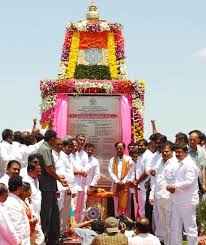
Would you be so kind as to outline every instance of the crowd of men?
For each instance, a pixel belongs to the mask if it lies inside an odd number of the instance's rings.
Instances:
[[[188,136],[183,133],[177,133],[175,144],[167,140],[166,136],[157,132],[151,135],[149,142],[144,139],[138,142],[132,142],[127,146],[122,142],[114,143],[114,156],[108,162],[108,176],[111,181],[111,190],[114,194],[114,202],[115,218],[123,215],[127,217],[134,217],[135,221],[132,233],[127,232],[123,235],[117,220],[113,217],[106,219],[103,226],[102,232],[89,231],[90,242],[85,241],[88,232],[81,229],[85,214],[88,193],[96,190],[100,176],[100,168],[98,159],[94,157],[95,146],[87,141],[84,135],[80,134],[74,137],[66,136],[62,139],[58,138],[55,131],[48,129],[43,136],[34,126],[32,133],[19,131],[15,132],[9,129],[3,130],[0,146],[0,240],[2,245],[7,244],[35,245],[44,244],[52,245],[59,243],[59,239],[68,229],[82,238],[82,244],[145,244],[142,242],[147,240],[148,244],[160,244],[159,240],[166,245],[182,245],[182,233],[186,234],[189,245],[198,245],[198,228],[196,222],[196,206],[203,197],[206,189],[206,173],[205,169],[206,163],[205,138],[204,134],[197,130],[191,131]],[[76,224],[73,228],[68,221],[68,214],[74,213]],[[149,225],[153,226],[152,231],[156,236],[149,234]],[[129,155],[124,154],[128,148]],[[102,236],[97,234],[105,232]]]

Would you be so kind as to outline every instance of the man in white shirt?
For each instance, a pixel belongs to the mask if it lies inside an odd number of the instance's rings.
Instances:
[[[78,154],[78,142],[76,139],[72,139],[73,147],[72,153],[69,155],[69,159],[72,164],[74,173],[74,181],[75,189],[77,193],[76,197],[74,198],[72,198],[71,203],[72,210],[74,211],[76,221],[81,219],[78,216],[78,210],[76,210],[77,206],[77,201],[78,193],[82,191],[81,182],[81,176],[84,175],[86,176],[86,172],[84,172],[81,168],[81,166]]]
[[[77,204],[79,206],[81,205],[78,210],[81,212],[81,216],[84,216],[85,211],[86,207],[87,199],[87,192],[94,190],[95,186],[96,186],[98,181],[100,178],[100,169],[99,162],[93,155],[95,148],[95,146],[94,145],[90,143],[86,143],[85,147],[85,151],[88,156],[87,159],[87,161],[84,167],[83,171],[85,171],[86,175],[87,176],[81,176],[81,182],[82,190],[82,194],[78,197]]]
[[[198,245],[198,236],[196,220],[196,207],[199,202],[198,187],[198,180],[199,170],[195,163],[188,154],[188,150],[187,145],[176,145],[175,150],[176,156],[179,162],[179,166],[175,172],[174,177],[174,182],[168,185],[167,190],[173,194],[172,218],[171,233],[171,245],[178,245],[182,244],[182,231],[183,225],[187,235],[188,245]]]
[[[115,216],[117,216],[121,214],[126,214],[124,215],[129,216],[129,202],[130,204],[129,192],[130,182],[127,181],[130,171],[132,165],[132,161],[131,157],[127,156],[124,154],[125,150],[125,144],[122,142],[118,142],[113,146],[115,146],[116,154],[110,161],[108,166],[108,170],[109,176],[112,182],[111,191],[115,193],[114,202]]]
[[[95,152],[95,147],[94,145],[90,143],[86,143],[85,146],[85,151],[88,155],[88,161],[85,168],[87,173],[87,177],[83,177],[83,187],[86,194],[87,192],[88,191],[92,191],[97,184],[97,183],[100,178],[100,167],[98,159],[93,156],[94,150]]]
[[[26,169],[28,162],[28,157],[33,154],[36,154],[40,146],[43,144],[44,140],[41,140],[40,142],[29,145],[23,144],[23,141],[17,138],[12,144],[12,155],[13,159],[14,159],[20,162],[21,164],[21,171],[20,175],[23,176],[26,174],[27,174],[27,167]],[[27,137],[33,137],[32,135],[28,135]],[[19,132],[22,134],[24,133]],[[21,136],[22,135],[18,136],[21,137]],[[16,135],[15,137],[17,137]]]
[[[162,159],[156,171],[156,174],[154,178],[154,184],[150,193],[150,203],[153,203],[155,198],[155,200],[157,205],[159,216],[160,225],[165,245],[172,245],[171,242],[171,227],[172,205],[172,200],[170,192],[166,190],[166,186],[174,181],[174,173],[178,166],[177,158],[173,156],[173,146],[171,142],[167,142],[162,148]]]
[[[24,176],[23,179],[24,182],[28,182],[30,184],[32,193],[31,196],[31,202],[30,206],[33,214],[39,219],[40,218],[41,204],[41,192],[39,188],[39,183],[38,178],[39,178],[41,174],[41,170],[40,163],[33,162],[29,162],[27,168],[27,175]]]
[[[131,245],[161,245],[161,244],[158,238],[151,234],[149,232],[150,227],[149,226],[149,220],[145,218],[142,218],[136,222],[135,225],[135,233],[136,235],[129,239],[128,244]]]
[[[19,245],[20,243],[19,239],[18,239],[17,235],[10,218],[7,213],[7,212],[4,207],[4,203],[6,200],[8,196],[8,190],[5,184],[1,183],[0,184],[0,241],[1,245]]]
[[[13,175],[9,180],[9,184],[8,182],[9,187],[9,191],[10,193],[6,201],[5,202],[5,208],[10,218],[16,232],[19,241],[20,241],[21,245],[30,245],[30,228],[29,221],[24,208],[22,204],[21,203],[20,195],[22,191],[22,177],[17,175]]]
[[[67,141],[67,139],[63,141],[63,147],[61,152],[60,153],[60,158],[58,162],[57,161],[57,165],[61,162],[61,166],[57,166],[57,171],[60,174],[64,175],[66,179],[68,182],[68,187],[65,187],[58,185],[58,188],[60,192],[60,198],[58,199],[58,203],[60,211],[60,230],[61,234],[63,234],[65,230],[66,225],[68,225],[68,214],[71,207],[71,198],[76,196],[76,191],[74,183],[74,173],[73,166],[70,160],[69,156],[73,149],[73,143],[71,139]]]
[[[162,159],[162,155],[161,152],[162,146],[166,143],[167,139],[167,137],[163,135],[157,133],[154,139],[156,151],[153,156],[151,164],[151,168],[150,173],[151,177],[150,182],[151,190],[153,187],[154,181],[154,177],[156,173],[156,171]],[[158,208],[156,202],[154,202],[153,209],[153,225],[155,228],[155,236],[157,236],[162,242],[163,238],[162,231],[160,225]]]
[[[137,161],[135,173],[135,183],[136,187],[138,190],[137,195],[138,195],[137,199],[138,203],[134,205],[138,205],[139,216],[141,217],[145,217],[145,208],[146,194],[145,183],[149,180],[149,176],[151,163],[153,157],[153,153],[149,150],[147,148],[148,142],[144,139],[140,141],[138,145],[138,152],[140,155],[140,156]]]
[[[0,177],[1,177],[5,174],[5,170],[8,162],[13,159],[12,154],[12,143],[14,139],[14,135],[12,130],[8,129],[4,129],[2,133],[2,142],[0,144]]]
[[[84,198],[83,182],[83,178],[87,177],[86,166],[86,165],[88,161],[88,156],[86,152],[83,149],[86,140],[84,135],[81,134],[76,136],[76,140],[73,140],[74,146],[74,151],[75,151],[71,156],[71,160],[73,165],[74,173],[74,182],[76,186],[77,190],[77,197],[73,199],[73,207],[74,209],[76,222],[81,222],[83,217],[83,212],[84,208],[82,205],[82,201]],[[76,149],[76,145],[77,147],[77,152]]]
[[[31,200],[28,204],[30,208],[33,215],[37,220],[37,222],[35,226],[35,244],[38,245],[42,245],[44,241],[44,235],[41,226],[40,214],[41,208],[41,192],[39,189],[39,183],[38,178],[40,177],[41,173],[41,171],[40,162],[37,162],[37,160],[34,162],[29,162],[27,168],[27,175],[24,175],[23,180],[25,182],[29,183],[31,187]]]

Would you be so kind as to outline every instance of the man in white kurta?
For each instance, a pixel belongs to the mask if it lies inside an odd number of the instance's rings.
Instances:
[[[91,191],[97,184],[97,183],[100,178],[100,167],[98,159],[93,156],[94,150],[95,150],[95,146],[94,145],[90,143],[86,143],[85,148],[85,152],[87,153],[88,157],[88,161],[86,165],[85,169],[87,173],[87,177],[82,177],[82,185],[85,193],[87,193],[87,191]]]
[[[42,245],[44,241],[44,235],[41,226],[40,212],[41,210],[41,192],[39,188],[39,183],[38,178],[39,178],[41,174],[41,170],[40,163],[29,162],[27,168],[27,174],[23,176],[23,181],[29,183],[31,187],[31,201],[27,203],[29,206],[31,210],[32,214],[37,220],[37,222],[35,228],[35,241],[36,245]]]
[[[186,145],[177,145],[175,150],[176,156],[178,160],[179,165],[174,175],[174,182],[167,186],[167,190],[173,193],[172,219],[171,232],[171,245],[182,245],[182,230],[184,225],[185,232],[187,236],[188,245],[198,245],[198,234],[196,220],[196,207],[199,202],[198,187],[198,182],[199,170],[195,163],[188,154],[188,149]]]
[[[0,183],[4,183],[7,187],[8,189],[8,183],[11,176],[15,175],[19,175],[20,173],[21,166],[19,162],[15,160],[10,160],[7,165],[6,172],[0,179]]]
[[[130,209],[129,208],[130,199],[129,190],[129,186],[128,179],[130,174],[130,170],[132,165],[132,161],[131,157],[124,154],[125,150],[125,144],[122,142],[117,142],[115,145],[116,156],[112,158],[111,159],[108,166],[108,170],[109,176],[112,182],[111,191],[115,193],[114,202],[115,216],[122,214],[129,216]],[[126,195],[127,195],[126,200],[122,194],[123,191]]]
[[[137,199],[138,203],[139,204],[135,203],[135,208],[138,204],[138,208],[139,216],[143,218],[144,216],[145,218],[145,211],[146,193],[145,184],[149,179],[149,175],[151,163],[153,157],[153,153],[147,149],[147,141],[144,139],[140,141],[138,145],[138,151],[140,155],[140,156],[137,161],[136,166],[135,173],[136,187],[138,190],[137,195],[138,195]]]
[[[167,140],[166,136],[159,134],[155,140],[155,145],[156,151],[153,156],[151,163],[151,168],[150,172],[151,178],[150,180],[151,190],[154,183],[154,177],[156,173],[157,168],[158,168],[160,163],[162,159],[161,149],[163,144],[165,144]],[[153,224],[155,232],[154,232],[157,237],[162,241],[163,239],[162,231],[160,225],[159,219],[159,214],[157,204],[158,203],[154,202],[153,209]]]
[[[177,158],[173,156],[173,148],[172,144],[168,142],[163,146],[162,151],[162,159],[156,171],[156,174],[154,178],[154,183],[152,187],[152,189],[150,193],[150,201],[151,203],[155,199],[156,204],[158,209],[160,226],[161,228],[164,241],[164,245],[172,245],[171,242],[171,227],[172,205],[172,201],[171,194],[170,192],[166,190],[166,186],[174,181],[174,173],[178,166]]]
[[[23,177],[15,175],[17,176],[12,176],[9,180],[9,190],[10,194],[5,202],[5,208],[10,218],[16,232],[18,238],[21,244],[22,245],[30,245],[30,228],[29,221],[24,208],[21,203],[20,195],[22,191],[22,178]]]
[[[27,168],[26,168],[28,164],[28,159],[29,155],[37,153],[38,150],[42,144],[43,144],[44,140],[41,140],[41,141],[32,145],[28,145],[28,146],[24,144],[18,143],[20,142],[14,141],[12,144],[12,158],[15,160],[19,161],[21,164],[21,174],[19,175],[24,176],[27,172]]]
[[[83,212],[85,208],[85,204],[82,205],[82,201],[84,198],[83,182],[83,178],[88,176],[87,175],[87,169],[88,157],[87,153],[81,148],[84,146],[85,138],[81,136],[79,140],[75,140],[73,141],[74,145],[74,152],[70,155],[70,159],[72,163],[74,171],[74,181],[76,188],[77,192],[77,196],[72,201],[72,206],[74,210],[76,222],[81,222],[83,217]],[[75,151],[76,147],[77,145],[77,151]]]
[[[5,184],[0,183],[0,244],[3,245],[16,245],[20,244],[20,242],[18,238],[15,230],[12,223],[10,218],[8,215],[6,210],[4,206],[4,202],[5,202],[8,196],[8,190]]]
[[[5,174],[6,170],[7,163],[11,160],[13,159],[12,152],[12,143],[14,138],[13,131],[9,129],[4,129],[2,133],[2,142],[0,144],[0,177],[1,177]]]
[[[58,189],[60,192],[60,199],[59,197],[58,202],[60,213],[60,231],[62,235],[65,230],[66,225],[68,225],[68,214],[71,207],[71,199],[76,195],[76,191],[74,183],[74,175],[73,166],[70,160],[69,155],[72,151],[73,147],[73,142],[70,140],[67,140],[63,141],[63,148],[61,152],[60,153],[60,158],[58,162],[56,164],[56,169],[59,174],[64,175],[68,183],[68,187],[65,187],[58,185]]]

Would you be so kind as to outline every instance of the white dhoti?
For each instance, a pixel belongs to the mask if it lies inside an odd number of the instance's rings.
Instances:
[[[165,245],[173,245],[171,242],[171,227],[172,209],[172,203],[170,199],[162,198],[161,199],[157,199],[157,206],[159,214],[159,218],[160,226],[162,233]]]
[[[62,235],[65,231],[65,229],[67,225],[69,215],[69,211],[71,206],[71,194],[68,195],[66,191],[65,190],[64,197],[63,206],[61,210],[60,211],[60,232]]]
[[[187,236],[188,244],[189,245],[197,245],[198,243],[198,234],[196,222],[196,205],[184,205],[178,204],[180,205],[173,205],[172,210],[172,216],[171,235],[171,244],[174,245],[182,245],[182,231],[184,225],[185,232]]]
[[[154,231],[156,238],[157,236],[159,240],[162,241],[163,241],[163,237],[162,232],[160,225],[160,220],[158,208],[156,199],[153,206],[153,226],[155,233]]]

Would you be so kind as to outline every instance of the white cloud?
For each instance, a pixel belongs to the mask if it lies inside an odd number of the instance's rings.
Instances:
[[[196,57],[206,58],[206,48],[202,48],[204,49],[201,49],[197,51],[192,55]]]

